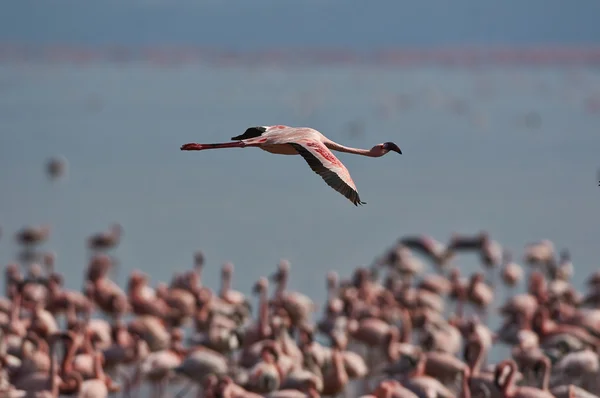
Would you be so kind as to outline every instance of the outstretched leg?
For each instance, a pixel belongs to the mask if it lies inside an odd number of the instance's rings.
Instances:
[[[183,151],[196,151],[208,149],[231,148],[244,148],[247,144],[242,141],[239,142],[223,143],[208,144],[190,143],[182,145],[180,149]]]

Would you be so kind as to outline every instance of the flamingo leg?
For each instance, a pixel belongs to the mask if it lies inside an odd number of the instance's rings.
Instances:
[[[131,381],[129,376],[125,371],[120,365],[117,365],[117,367],[115,371],[116,375],[116,376],[120,378],[123,386],[122,394],[120,394],[124,397],[130,398],[131,396]]]
[[[159,398],[165,398],[166,396],[167,378],[163,378],[165,379],[160,380],[158,384]]]
[[[131,378],[131,383],[130,381],[129,387],[135,391],[135,397],[139,397],[139,392],[141,385],[141,376],[139,368],[137,366]]]
[[[208,149],[232,148],[242,148],[248,145],[245,142],[241,141],[240,142],[222,143],[207,144],[191,143],[185,144],[181,146],[180,150],[191,151],[196,151]]]
[[[191,388],[193,386],[193,382],[189,381],[175,396],[175,398],[180,398],[184,397]],[[198,388],[198,393],[197,393],[199,397],[202,397],[202,391],[200,385]]]
[[[370,385],[373,379],[374,375],[372,372],[373,371],[376,358],[376,354],[375,350],[365,345],[366,353],[366,362],[369,372],[364,379],[363,388],[364,391],[370,391]]]
[[[488,312],[486,307],[482,306],[483,307],[479,307],[477,312],[480,314],[478,314],[484,325],[487,325],[488,319]]]
[[[489,275],[488,276],[489,282],[492,289],[495,287],[495,278],[496,274],[495,273],[495,269],[490,267],[488,270]]]

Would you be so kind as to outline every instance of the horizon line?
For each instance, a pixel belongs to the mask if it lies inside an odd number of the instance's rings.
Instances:
[[[164,64],[222,63],[277,64],[369,64],[407,66],[429,64],[436,64],[462,66],[491,64],[498,65],[600,65],[600,44],[528,44],[514,45],[500,44],[492,45],[470,44],[422,47],[412,46],[401,46],[368,50],[360,50],[337,47],[320,47],[312,46],[292,48],[236,49],[196,45],[163,44],[147,45],[104,44],[87,45],[68,43],[37,43],[9,42],[0,40],[0,63],[21,62],[31,62],[72,63],[81,64],[97,62],[121,63],[136,62],[144,62]]]

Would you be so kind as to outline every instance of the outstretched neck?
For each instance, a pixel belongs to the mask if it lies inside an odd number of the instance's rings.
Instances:
[[[330,140],[323,143],[330,149],[335,150],[341,152],[363,155],[364,156],[375,157],[379,156],[370,149],[366,149],[349,147],[342,145]]]

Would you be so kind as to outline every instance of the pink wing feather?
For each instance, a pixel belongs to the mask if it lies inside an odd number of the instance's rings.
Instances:
[[[296,150],[306,161],[313,171],[320,175],[327,184],[350,200],[355,206],[367,203],[361,201],[355,185],[347,169],[322,142],[314,140],[302,140],[295,143],[290,143]]]

